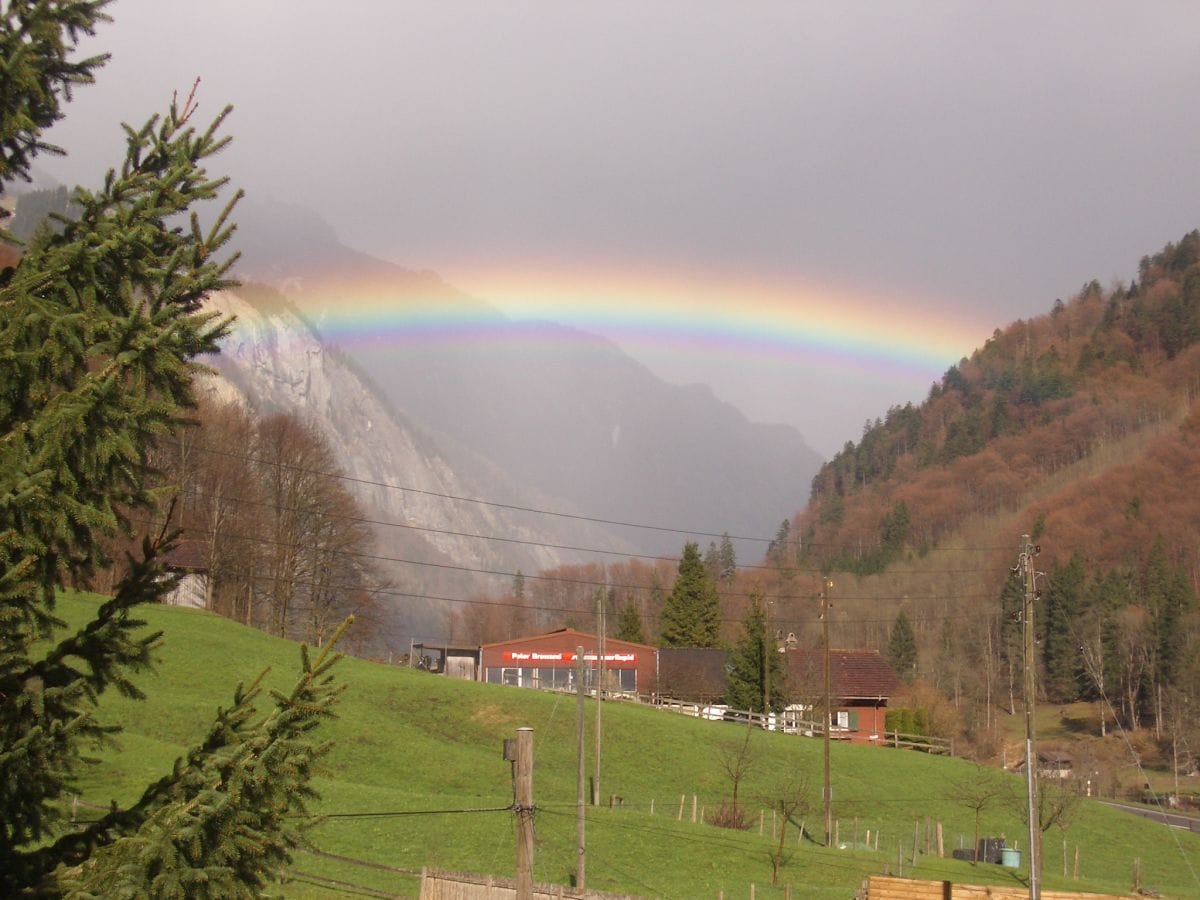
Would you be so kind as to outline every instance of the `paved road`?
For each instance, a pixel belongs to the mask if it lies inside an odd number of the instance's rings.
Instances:
[[[1100,801],[1114,808],[1158,822],[1175,827],[1200,833],[1200,819],[1175,813],[1162,811],[1108,801]]]

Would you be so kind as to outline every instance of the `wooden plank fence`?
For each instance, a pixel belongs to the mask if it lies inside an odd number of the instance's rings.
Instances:
[[[419,900],[515,900],[517,893],[516,880],[494,876],[422,869]],[[582,893],[564,885],[534,884],[532,896],[537,900],[640,900],[635,895],[617,894],[589,890]]]
[[[868,881],[867,900],[1028,900],[1030,890],[1023,886],[1010,886],[957,884],[949,881],[926,881],[887,876],[871,875]],[[1043,889],[1040,893],[1043,900],[1137,900],[1130,895],[1114,895]]]

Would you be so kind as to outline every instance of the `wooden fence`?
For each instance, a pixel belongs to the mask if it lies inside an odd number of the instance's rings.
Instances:
[[[423,869],[421,874],[420,893],[421,900],[515,900],[517,893],[515,880],[487,875],[479,875]],[[579,892],[573,888],[560,885],[535,884],[532,896],[538,900],[639,900],[634,895],[616,894],[594,891]]]
[[[759,712],[734,709],[717,704],[678,700],[669,698],[655,698],[651,702],[658,708],[708,720],[745,724],[760,728],[812,737],[822,737],[824,733],[824,723],[809,719],[803,719],[794,713],[788,712],[767,714]],[[901,749],[910,749],[937,755],[953,755],[953,741],[944,738],[885,730],[875,744]],[[830,735],[833,740],[851,740],[850,732],[835,728]]]
[[[1023,886],[985,886],[953,883],[948,881],[928,881],[873,875],[868,880],[867,900],[1027,900],[1030,890]],[[1136,900],[1129,895],[1113,895],[1053,890],[1041,890],[1041,897],[1045,900]]]

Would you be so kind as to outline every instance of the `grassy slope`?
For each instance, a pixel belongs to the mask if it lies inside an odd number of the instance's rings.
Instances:
[[[457,681],[347,658],[335,672],[348,689],[328,735],[337,742],[318,787],[324,797],[316,809],[329,817],[311,833],[314,845],[324,851],[416,872],[423,866],[511,875],[514,867],[514,829],[508,812],[429,812],[505,806],[511,802],[511,768],[501,757],[501,743],[521,725],[535,728],[535,799],[539,807],[536,879],[567,884],[574,860],[575,698]],[[604,711],[602,794],[623,796],[625,807],[588,812],[588,883],[591,888],[656,896],[746,896],[752,881],[768,896],[770,837],[677,821],[681,795],[687,794],[685,820],[690,818],[692,794],[711,810],[728,791],[717,748],[743,734],[730,724],[703,722],[629,704],[609,704]],[[285,688],[299,671],[297,646],[200,612],[156,606],[145,611],[151,626],[167,632],[157,673],[141,680],[150,697],[142,704],[105,696],[104,717],[125,727],[118,752],[107,752],[79,786],[88,803],[127,802],[202,732],[217,704],[227,703],[235,683],[270,665],[269,684]],[[880,833],[880,850],[827,851],[808,842],[794,852],[781,877],[807,897],[849,897],[867,874],[894,868],[901,840],[908,875],[914,827],[928,819],[944,823],[947,849],[973,837],[973,812],[950,798],[954,781],[969,777],[970,763],[867,747],[833,746],[834,795],[842,842]],[[1128,889],[1133,858],[1141,858],[1144,884],[1172,897],[1200,894],[1200,836],[1165,829],[1088,802],[1067,834],[1072,853],[1079,844],[1084,878],[1077,882],[1061,879],[1061,837],[1056,830],[1047,835],[1045,886],[1116,892]],[[821,742],[754,731],[752,739],[760,765],[742,786],[741,796],[757,811],[760,797],[791,778],[808,778],[810,830],[820,831]],[[415,896],[417,878],[300,854],[295,870]],[[1020,876],[1010,870],[922,856],[914,876],[984,883],[1011,883]],[[1012,808],[985,812],[983,834],[1005,834],[1024,847],[1023,826]],[[66,596],[61,610],[70,620],[81,621],[94,599]],[[329,896],[302,879],[286,886],[290,896]],[[588,705],[589,734],[595,707]]]

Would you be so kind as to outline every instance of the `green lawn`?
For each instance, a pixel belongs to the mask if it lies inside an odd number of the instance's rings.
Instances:
[[[308,880],[309,875],[413,897],[421,866],[512,876],[516,843],[512,817],[505,809],[512,801],[511,767],[502,757],[502,741],[523,725],[535,729],[536,877],[539,881],[569,883],[575,856],[575,698],[455,680],[348,658],[334,670],[347,689],[328,734],[335,742],[318,785],[323,822],[310,832],[314,849],[373,866],[307,853],[297,854],[287,896],[326,897],[336,894]],[[745,734],[735,725],[695,720],[633,704],[611,703],[604,708],[602,795],[623,797],[623,807],[588,809],[587,874],[589,888],[666,897],[747,897],[753,882],[758,896],[783,896],[782,886],[770,889],[771,814],[764,814],[764,834],[758,834],[758,811],[788,783],[807,783],[809,830],[821,837],[821,741],[755,731],[750,740],[758,765],[742,784],[740,796],[752,812],[753,828],[742,833],[691,822],[692,796],[707,813],[728,795],[728,780],[719,764],[719,749]],[[904,875],[981,883],[1023,883],[1024,872],[921,855],[911,868],[914,832],[923,851],[926,829],[942,822],[947,850],[973,838],[975,813],[955,798],[955,784],[971,777],[971,763],[879,748],[834,745],[832,758],[835,813],[843,849],[824,849],[788,830],[789,859],[780,876],[798,897],[847,898],[868,874],[895,870],[902,853]],[[203,612],[154,606],[144,616],[166,635],[156,673],[140,681],[150,697],[142,703],[105,696],[103,717],[126,728],[118,749],[105,751],[79,784],[83,803],[127,802],[202,733],[217,706],[228,703],[235,684],[269,667],[268,685],[289,687],[299,669],[298,647]],[[1062,836],[1056,829],[1047,835],[1044,886],[1117,893],[1130,889],[1134,859],[1140,859],[1144,885],[1172,897],[1200,896],[1200,839],[1085,802],[1066,834],[1071,859],[1080,847],[1081,880],[1062,878]],[[985,810],[982,831],[1025,846],[1025,828],[1014,806]],[[64,616],[80,622],[96,600],[71,594],[60,605]],[[589,701],[587,721],[590,740],[595,710]],[[864,849],[868,830],[879,851]]]

